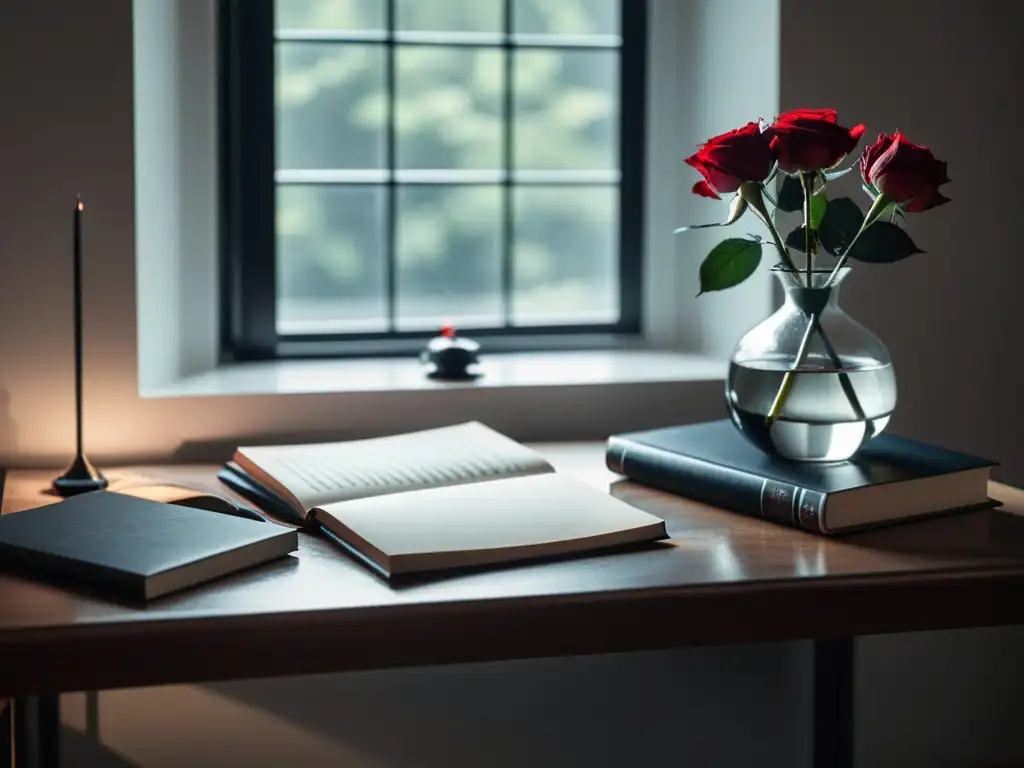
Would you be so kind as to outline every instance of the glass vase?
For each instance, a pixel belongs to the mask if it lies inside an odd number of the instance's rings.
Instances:
[[[847,460],[885,428],[896,405],[897,393],[896,379],[888,351],[880,339],[846,313],[838,304],[839,286],[851,270],[843,267],[829,284],[830,270],[796,271],[778,267],[773,271],[785,290],[785,302],[776,312],[744,335],[732,354],[726,388],[728,408],[734,424],[747,439],[767,454],[798,462],[835,462]]]

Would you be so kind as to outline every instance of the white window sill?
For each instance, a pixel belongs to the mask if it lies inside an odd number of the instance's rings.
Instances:
[[[529,387],[590,386],[723,380],[726,367],[721,359],[697,355],[658,351],[618,350],[512,353],[485,356],[480,363],[484,376],[471,382],[444,382],[428,379],[416,358],[377,358],[350,360],[286,360],[226,365],[143,393],[144,397],[159,398],[253,395],[302,395],[331,393],[428,391],[462,389],[509,389]]]

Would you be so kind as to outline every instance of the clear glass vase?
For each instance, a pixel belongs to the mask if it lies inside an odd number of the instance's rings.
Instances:
[[[843,267],[829,287],[825,287],[831,270],[797,272],[779,267],[773,271],[786,291],[782,307],[742,337],[732,355],[726,387],[727,402],[733,422],[745,437],[765,453],[800,462],[832,462],[848,460],[870,439],[882,432],[895,408],[897,396],[896,380],[889,353],[882,341],[841,309],[838,302],[839,286],[851,270]]]

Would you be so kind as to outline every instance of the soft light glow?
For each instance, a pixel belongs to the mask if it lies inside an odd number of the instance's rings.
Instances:
[[[448,323],[444,323],[441,328],[440,332],[443,337],[450,338],[454,338],[456,334],[453,326]]]
[[[84,204],[80,201],[78,201],[76,206],[78,211],[84,211]]]

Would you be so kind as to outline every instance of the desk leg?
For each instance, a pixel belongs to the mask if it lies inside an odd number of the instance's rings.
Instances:
[[[13,701],[13,725],[11,734],[13,743],[13,768],[60,768],[59,740],[60,736],[59,695],[47,695],[43,696],[19,697]]]
[[[813,764],[814,768],[854,768],[854,640],[850,638],[813,640]]]

